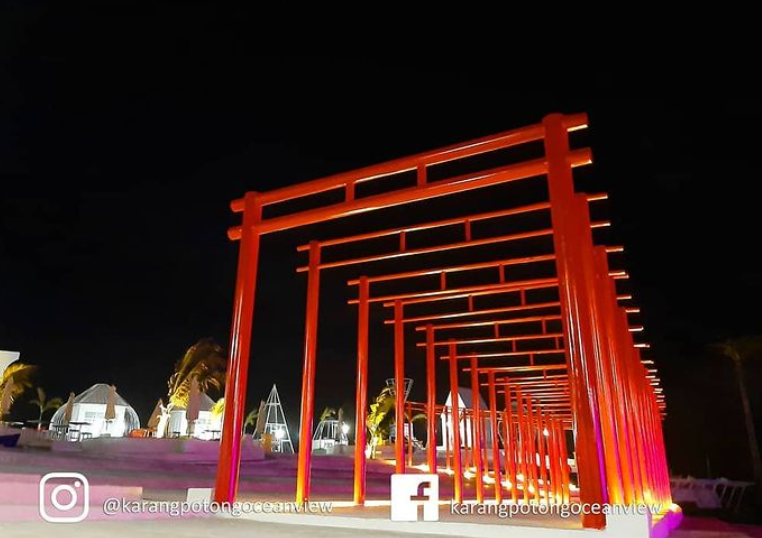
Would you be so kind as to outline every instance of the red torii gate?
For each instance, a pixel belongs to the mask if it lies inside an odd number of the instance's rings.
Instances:
[[[250,192],[230,205],[235,212],[243,212],[243,225],[230,229],[229,238],[241,241],[235,295],[224,421],[215,497],[217,501],[233,501],[236,496],[260,237],[264,234],[532,177],[548,177],[550,199],[547,203],[358,235],[351,238],[312,241],[298,249],[308,252],[308,280],[297,491],[297,502],[309,499],[311,446],[320,276],[322,270],[447,250],[552,236],[555,250],[552,255],[524,257],[470,265],[381,276],[360,275],[349,283],[358,287],[358,375],[355,474],[355,503],[364,502],[365,433],[369,305],[376,301],[394,309],[396,410],[398,417],[404,416],[404,323],[460,318],[474,315],[473,298],[493,293],[521,292],[523,304],[526,291],[551,287],[559,289],[559,299],[553,302],[560,312],[552,319],[538,319],[545,334],[547,321],[560,321],[562,331],[548,334],[503,337],[468,339],[459,343],[512,342],[512,352],[458,355],[458,342],[448,341],[451,389],[457,395],[458,359],[469,359],[475,393],[479,393],[479,360],[522,356],[563,355],[568,376],[569,402],[546,402],[544,408],[557,413],[560,408],[571,410],[578,457],[580,501],[590,503],[632,499],[670,499],[659,415],[664,403],[656,395],[631,338],[626,310],[619,308],[613,279],[624,275],[607,271],[607,249],[593,245],[587,203],[603,197],[575,194],[571,169],[591,162],[589,149],[569,149],[568,133],[588,126],[586,115],[547,115],[543,123],[458,145],[264,193]],[[429,167],[534,141],[543,141],[545,157],[433,182],[427,178]],[[472,222],[542,210],[550,211],[552,228],[476,240],[471,237]],[[322,249],[349,242],[369,240],[392,235],[399,236],[399,251],[321,264]],[[370,296],[370,282],[419,276],[441,274],[441,290],[377,297]],[[344,190],[344,202],[270,218],[262,214],[265,207],[334,190]],[[454,225],[464,226],[464,242],[408,250],[406,236],[419,230]],[[404,318],[404,304],[467,297],[470,309],[437,316]],[[450,272],[497,267],[501,278],[497,284],[447,288],[446,275]],[[356,185],[414,171],[416,185],[373,196],[356,197]],[[554,262],[557,277],[506,283],[503,270],[512,264]],[[427,336],[427,414],[435,412],[433,377],[435,353],[434,324],[424,326]],[[553,349],[516,350],[520,338],[533,341],[541,338],[554,340]],[[453,454],[456,496],[461,495],[460,443],[455,440]],[[603,517],[589,516],[582,519],[585,526],[600,527],[606,522]],[[404,472],[404,452],[399,441],[396,448],[397,472]],[[478,409],[474,416],[475,437],[483,443]],[[477,493],[481,500],[482,468],[477,464]],[[499,464],[494,462],[496,490],[500,490]],[[403,439],[403,420],[397,420],[397,439]],[[536,423],[543,425],[544,410],[538,407]],[[427,433],[430,444],[434,436],[431,419]],[[507,319],[489,322],[496,326],[513,322]],[[531,400],[526,400],[525,413],[532,414]],[[473,457],[479,462],[482,449],[476,448]],[[497,409],[490,411],[490,420],[497,421]],[[507,403],[505,421],[513,414]],[[429,449],[428,463],[437,466]],[[504,314],[488,308],[481,313]],[[620,445],[612,457],[607,450]],[[639,466],[638,480],[631,479]],[[457,404],[451,411],[457,419]],[[614,380],[626,383],[619,388]]]

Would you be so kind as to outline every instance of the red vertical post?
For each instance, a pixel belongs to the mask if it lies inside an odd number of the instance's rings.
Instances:
[[[569,466],[569,447],[566,443],[566,431],[560,423],[558,427],[561,441],[561,456],[563,464],[561,468],[563,470],[564,484],[564,503],[568,503],[571,499],[571,480],[569,476],[571,469]]]
[[[584,278],[579,261],[579,240],[574,205],[574,187],[569,154],[568,133],[561,114],[553,114],[543,118],[544,139],[556,261],[565,345],[572,393],[574,427],[578,462],[580,497],[581,503],[602,504],[607,502],[606,482],[599,420],[593,361],[595,340],[590,322],[589,301]],[[581,522],[585,528],[604,528],[606,520],[604,514],[584,514]]]
[[[517,475],[516,467],[517,463],[516,458],[518,445],[517,440],[516,431],[513,420],[513,416],[511,390],[510,386],[506,384],[506,391],[505,395],[506,405],[506,426],[507,430],[505,451],[506,449],[506,466],[508,475],[508,479],[511,485],[511,498],[514,503],[518,502],[518,492]]]
[[[552,435],[554,446],[556,466],[556,474],[557,478],[556,489],[556,499],[557,503],[563,503],[564,501],[563,495],[564,481],[564,466],[566,463],[565,455],[562,450],[560,434],[561,435],[562,431],[559,425],[563,422],[561,418],[554,418],[551,425],[552,429]]]
[[[443,439],[443,443],[445,448],[445,463],[447,471],[452,469],[451,465],[450,450],[451,443],[450,438],[450,432],[448,432],[446,427],[443,427],[442,435]],[[447,407],[448,406],[443,406],[444,425],[451,424],[451,416],[450,412]]]
[[[508,425],[508,413],[506,410],[502,410],[500,414],[502,418],[503,458],[504,477],[505,481],[512,485],[511,478],[509,472],[510,467],[509,462],[510,431]],[[510,485],[507,489],[511,489]]]
[[[412,407],[410,403],[405,404],[407,408],[408,426],[408,436],[407,459],[407,465],[411,467],[413,466],[413,441],[414,437],[413,432]]]
[[[436,452],[436,417],[435,413],[436,403],[436,375],[435,368],[436,364],[434,340],[434,331],[432,323],[426,326],[426,353],[427,397],[427,405],[426,409],[427,417],[427,464],[431,473],[435,473],[437,469]]]
[[[472,356],[470,359],[472,403],[472,425],[473,423],[472,450],[473,458],[476,475],[476,494],[478,503],[483,503],[484,495],[483,474],[484,474],[481,448],[483,441],[482,437],[479,382],[479,378],[477,358]]]
[[[457,353],[456,344],[450,341],[449,348],[449,368],[451,399],[451,414],[452,436],[453,441],[452,448],[454,501],[460,503],[463,499],[463,476],[461,456],[460,421],[459,403]]]
[[[547,429],[549,434],[547,438],[548,442],[548,449],[549,469],[551,492],[549,499],[549,503],[560,503],[559,489],[560,481],[559,471],[560,469],[558,460],[559,456],[557,448],[557,441],[554,420],[550,415],[547,419]]]
[[[627,424],[629,419],[627,411],[627,391],[622,363],[622,351],[617,333],[618,327],[616,294],[614,281],[609,275],[608,255],[604,246],[595,247],[595,252],[597,295],[599,299],[601,314],[608,322],[606,326],[606,338],[608,342],[610,375],[613,400],[611,404],[615,420],[618,442],[617,446],[621,473],[623,496],[622,501],[627,505],[638,502],[634,479],[632,456],[632,441],[629,429]]]
[[[404,350],[404,337],[403,308],[401,300],[396,300],[394,304],[394,363],[395,385],[395,423],[396,431],[395,454],[395,473],[405,473],[404,429],[405,417],[404,413],[405,405]]]
[[[260,236],[255,227],[261,218],[261,207],[257,200],[257,192],[248,192],[244,198],[243,224],[240,241],[236,283],[233,305],[233,315],[225,397],[227,403],[225,407],[214,498],[218,502],[234,502],[237,496],[241,451],[242,426],[244,417],[255,295],[257,276]]]
[[[520,388],[516,387],[517,414],[518,448],[517,452],[520,458],[520,467],[522,478],[522,490],[524,503],[529,503],[529,469],[527,459],[527,453],[526,446],[527,440],[523,400]]]
[[[495,378],[494,371],[490,370],[488,373],[488,382],[490,414],[490,427],[492,434],[492,454],[494,474],[495,502],[502,503],[502,489],[500,467],[500,458],[498,440],[497,401]]]
[[[561,503],[565,502],[564,489],[566,486],[566,475],[567,457],[563,443],[562,435],[565,435],[560,420],[554,422],[553,426],[554,430],[554,439],[558,469],[557,468],[558,476],[557,501]]]
[[[639,498],[638,502],[650,503],[647,472],[645,466],[645,449],[639,419],[639,408],[637,400],[638,389],[637,387],[635,367],[639,365],[639,360],[636,356],[632,335],[629,331],[629,322],[625,311],[619,307],[617,314],[617,323],[621,341],[620,345],[624,354],[622,364],[625,371],[625,383],[629,395],[627,399],[628,425],[633,443],[633,465],[636,494]]]
[[[369,284],[366,275],[359,278],[358,327],[357,366],[356,395],[355,444],[354,477],[354,503],[360,505],[364,504],[366,495],[366,444],[368,401],[367,403],[368,365],[369,296]]]
[[[660,471],[660,481],[663,492],[662,502],[666,504],[672,504],[672,499],[669,478],[669,471],[666,456],[666,452],[663,435],[662,422],[661,417],[656,399],[656,394],[652,394],[653,418],[658,448]]]
[[[606,324],[610,325],[614,318],[605,318],[605,307],[600,292],[593,243],[587,196],[577,193],[574,203],[579,231],[579,252],[580,268],[585,278],[592,333],[595,339],[594,346],[594,369],[599,402],[599,416],[601,436],[603,443],[602,453],[605,464],[608,499],[612,504],[622,504],[625,498],[619,448],[620,442],[616,428],[617,424],[614,380],[613,373],[614,352],[606,330]]]
[[[527,455],[530,459],[529,468],[531,479],[531,487],[533,490],[534,502],[539,504],[540,498],[539,471],[537,459],[537,450],[535,441],[537,432],[536,422],[534,417],[532,401],[530,396],[525,396],[527,418],[526,422],[527,434]]]
[[[472,423],[469,417],[469,413],[467,408],[464,408],[461,413],[461,416],[463,424],[463,437],[462,441],[463,459],[463,466],[467,471],[471,466],[471,440],[473,439],[472,428]]]
[[[320,247],[318,242],[311,241],[309,251],[309,263],[305,328],[305,339],[301,401],[301,414],[297,471],[296,502],[300,504],[309,500],[310,492],[312,437],[312,429],[314,410],[314,394],[319,308],[320,268]]]
[[[550,490],[547,470],[546,449],[546,445],[549,434],[546,428],[546,425],[542,411],[539,405],[537,407],[537,417],[538,424],[537,429],[538,433],[539,461],[540,479],[545,495],[545,500],[550,504]]]
[[[490,419],[487,412],[481,414],[482,418],[481,428],[482,434],[482,467],[484,467],[484,474],[489,476],[489,448],[487,445],[487,425]]]

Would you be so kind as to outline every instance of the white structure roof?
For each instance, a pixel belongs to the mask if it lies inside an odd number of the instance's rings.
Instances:
[[[110,385],[104,384],[96,384],[78,395],[74,399],[74,406],[103,406],[104,410],[108,401],[110,390]],[[115,398],[115,407],[124,407],[124,433],[140,428],[140,423],[138,415],[126,400],[116,393]],[[51,420],[51,425],[63,424],[66,405],[65,402],[54,414]]]
[[[110,385],[100,383],[93,386],[76,396],[73,403],[78,403],[107,404],[110,392]],[[129,407],[130,405],[116,392],[115,399],[115,405],[119,405]]]
[[[458,387],[459,401],[459,407],[472,408],[473,404],[472,392],[470,388],[462,387]],[[483,410],[488,409],[481,395],[478,395],[479,401],[479,408]],[[448,407],[452,405],[452,393],[449,393],[444,405]]]

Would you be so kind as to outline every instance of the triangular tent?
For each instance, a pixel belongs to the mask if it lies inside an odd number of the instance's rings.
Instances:
[[[294,453],[294,450],[284,412],[280,400],[276,385],[274,384],[263,409],[261,408],[260,416],[264,413],[264,425],[262,435],[267,434],[271,434],[273,452],[286,453]]]

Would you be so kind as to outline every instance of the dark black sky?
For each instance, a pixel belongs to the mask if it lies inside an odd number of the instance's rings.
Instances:
[[[0,50],[0,348],[20,350],[24,361],[40,365],[40,383],[54,396],[80,391],[96,382],[114,383],[145,419],[165,387],[174,362],[198,338],[211,335],[227,347],[237,247],[226,239],[225,230],[239,221],[227,204],[248,190],[262,191],[536,122],[549,112],[589,112],[595,163],[580,187],[610,192],[607,212],[615,224],[610,240],[627,245],[626,264],[664,385],[671,411],[665,427],[674,471],[702,473],[709,458],[713,473],[742,477],[747,471],[743,429],[731,368],[706,352],[706,345],[728,337],[759,332],[762,277],[757,263],[760,225],[756,184],[760,177],[762,103],[713,94],[661,79],[640,78],[637,93],[611,76],[590,75],[581,83],[548,83],[507,69],[505,56],[483,61],[438,61],[436,57],[264,57],[250,42],[262,20],[246,14],[172,8],[76,9],[67,4],[64,11],[41,6],[12,9],[3,15]],[[276,381],[296,431],[305,282],[293,269],[301,260],[293,247],[323,233],[353,231],[355,221],[334,228],[306,229],[264,239],[249,397],[257,402]],[[321,323],[317,405],[353,405],[354,312],[341,302],[349,295],[339,275],[326,284]],[[378,355],[371,370],[374,389],[391,373],[389,331],[377,325],[372,340]],[[750,370],[751,389],[760,416],[760,368]],[[373,217],[375,223],[395,222],[400,213]]]

